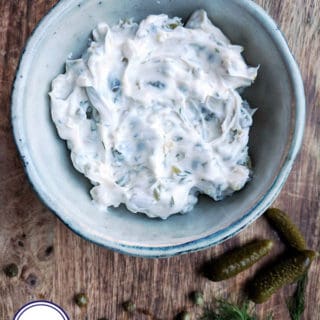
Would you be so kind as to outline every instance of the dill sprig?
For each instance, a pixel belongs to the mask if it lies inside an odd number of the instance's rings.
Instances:
[[[292,320],[300,320],[302,316],[305,309],[305,293],[308,280],[308,274],[306,273],[298,280],[296,289],[294,293],[291,297],[287,302],[287,305],[291,319]]]
[[[236,305],[225,300],[217,300],[214,306],[210,305],[205,308],[202,315],[201,314],[200,320],[255,320],[259,320],[254,312],[254,310],[250,310],[249,302],[246,301],[239,305]],[[270,314],[266,320],[272,320],[273,316]]]

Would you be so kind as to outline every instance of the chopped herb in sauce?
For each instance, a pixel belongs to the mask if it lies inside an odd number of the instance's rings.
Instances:
[[[159,81],[152,81],[148,82],[148,84],[149,85],[158,89],[165,89],[166,87],[166,86],[163,82]]]
[[[102,23],[93,33],[93,39],[87,51],[78,59],[68,61],[65,75],[56,79],[53,83],[51,94],[52,116],[61,137],[67,137],[67,143],[71,150],[73,164],[95,185],[91,193],[95,202],[107,207],[119,205],[120,199],[130,210],[165,219],[178,211],[187,212],[193,209],[198,193],[206,193],[215,200],[220,200],[243,187],[250,178],[251,170],[246,166],[248,137],[254,111],[240,97],[239,88],[248,86],[256,77],[257,69],[247,65],[237,46],[232,45],[212,23],[204,10],[196,10],[183,27],[179,18],[170,18],[165,15],[150,15],[138,25],[130,19],[123,20],[113,27]],[[231,130],[238,130],[238,135]]]

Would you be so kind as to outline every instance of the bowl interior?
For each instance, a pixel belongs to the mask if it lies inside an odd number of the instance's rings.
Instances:
[[[36,188],[42,198],[66,223],[86,237],[103,244],[114,243],[118,249],[122,246],[161,247],[181,245],[215,233],[218,242],[240,228],[240,224],[224,229],[246,216],[250,215],[272,185],[285,159],[290,142],[294,116],[292,107],[293,99],[290,78],[284,59],[268,31],[264,29],[256,15],[246,10],[245,1],[165,0],[130,0],[74,1],[61,1],[33,36],[33,45],[28,47],[18,75],[16,86],[19,86],[18,97],[24,103],[13,116],[16,137],[29,172]],[[254,178],[243,190],[220,202],[214,202],[206,197],[202,197],[193,212],[183,215],[176,215],[164,221],[130,213],[123,206],[108,213],[99,211],[91,202],[89,195],[90,183],[73,168],[65,142],[59,139],[50,117],[48,94],[52,79],[64,70],[64,64],[69,53],[78,58],[86,47],[91,30],[100,22],[105,21],[110,24],[116,23],[120,18],[134,17],[137,22],[150,14],[166,13],[171,16],[179,16],[186,20],[195,9],[204,8],[208,13],[210,19],[231,39],[232,43],[241,45],[245,48],[244,55],[248,64],[255,66],[260,65],[258,77],[254,85],[243,93],[251,105],[258,108],[254,118],[254,123],[250,136],[250,153],[254,167]]]

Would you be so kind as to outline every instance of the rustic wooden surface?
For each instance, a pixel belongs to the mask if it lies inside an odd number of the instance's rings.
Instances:
[[[19,57],[27,38],[38,21],[57,0],[0,0],[0,270],[7,263],[14,262],[20,267],[17,278],[9,279],[0,271],[0,320],[12,319],[15,311],[24,304],[34,299],[46,299],[54,301],[66,310],[72,319],[95,320],[101,317],[112,319],[172,319],[176,313],[186,307],[191,309],[195,319],[200,310],[192,307],[187,294],[194,289],[204,290],[207,301],[214,296],[227,296],[238,297],[246,280],[252,275],[252,269],[234,279],[217,284],[209,282],[196,273],[197,267],[204,261],[227,249],[247,241],[258,235],[278,239],[263,217],[233,239],[217,247],[200,252],[163,260],[149,260],[124,256],[101,248],[82,239],[69,230],[37,199],[26,178],[13,141],[10,124],[10,92]],[[320,0],[315,0],[257,0],[280,25],[301,68],[306,90],[307,106],[307,123],[303,147],[287,182],[275,205],[291,213],[295,222],[301,227],[311,249],[319,250],[320,228],[319,188],[320,150]],[[311,266],[309,284],[307,290],[306,308],[303,320],[320,320],[320,265],[318,261]],[[276,319],[284,320],[289,319],[285,301],[295,287],[291,286],[282,290],[269,301],[256,309],[262,320],[272,310]],[[128,299],[134,300],[140,309],[148,310],[153,316],[138,314],[129,317],[122,310],[121,303]],[[72,302],[73,295],[80,291],[86,292],[90,301],[88,307],[82,310]],[[279,242],[278,252],[283,248]]]

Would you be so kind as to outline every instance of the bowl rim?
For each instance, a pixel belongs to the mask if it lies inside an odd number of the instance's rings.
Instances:
[[[43,28],[54,20],[68,8],[75,5],[76,0],[60,0],[43,17],[32,32],[22,52],[13,83],[11,98],[11,117],[14,139],[26,173],[33,189],[42,201],[63,223],[77,234],[87,240],[114,251],[135,256],[149,258],[164,258],[205,249],[218,244],[236,235],[262,215],[265,210],[269,207],[279,194],[290,172],[296,157],[301,147],[303,138],[305,122],[305,98],[303,82],[299,68],[288,46],[286,39],[273,19],[257,4],[249,0],[233,0],[233,2],[245,10],[267,31],[281,54],[290,78],[295,104],[295,110],[294,129],[292,135],[292,139],[282,166],[270,187],[258,203],[240,218],[221,230],[195,240],[175,245],[153,246],[137,246],[104,239],[95,234],[89,229],[69,218],[66,218],[45,190],[34,164],[31,160],[29,151],[23,141],[24,133],[22,117],[18,117],[23,108],[23,104],[19,99],[19,94],[23,93],[25,79],[20,76],[28,69],[28,63],[32,58],[33,50],[44,34]]]

